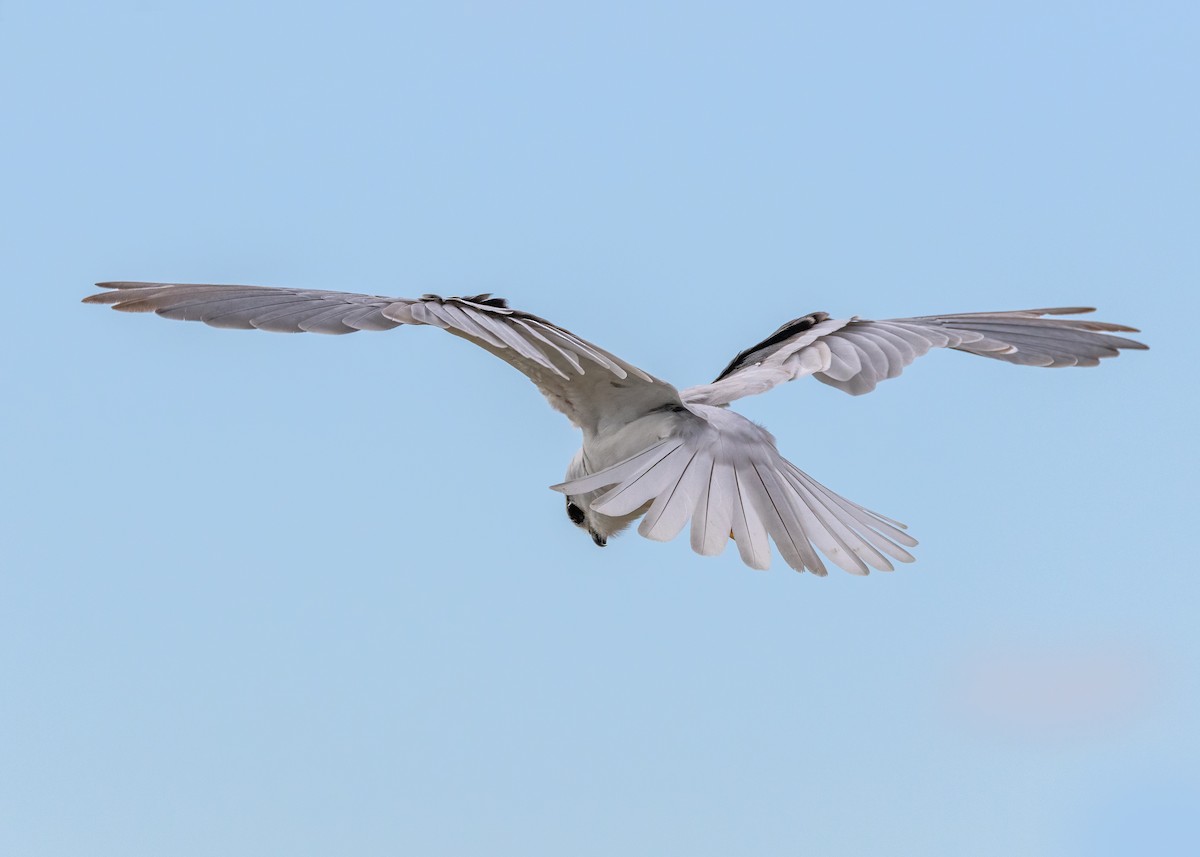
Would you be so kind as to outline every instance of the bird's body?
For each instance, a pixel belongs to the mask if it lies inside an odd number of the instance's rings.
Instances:
[[[569,464],[566,481],[553,487],[566,495],[567,516],[599,545],[641,517],[639,532],[650,539],[670,541],[691,521],[691,544],[700,555],[716,555],[733,537],[744,562],[754,568],[768,567],[772,539],[791,568],[827,573],[819,553],[853,574],[892,569],[890,560],[913,561],[906,548],[917,544],[899,523],[858,506],[817,483],[781,456],[770,433],[729,408],[729,403],[807,374],[854,395],[868,392],[932,348],[949,348],[1018,364],[1041,366],[1093,365],[1126,349],[1145,349],[1143,344],[1113,334],[1137,331],[1121,325],[1058,317],[1091,311],[1083,307],[919,317],[884,321],[833,319],[820,311],[795,319],[736,356],[712,383],[680,390],[546,320],[508,307],[505,301],[487,296],[408,299],[325,291],[263,287],[118,282],[99,284],[107,290],[84,299],[126,311],[153,311],[170,318],[202,321],[214,326],[297,332],[346,333],[430,324],[474,343],[522,371],[583,434],[582,447]]]

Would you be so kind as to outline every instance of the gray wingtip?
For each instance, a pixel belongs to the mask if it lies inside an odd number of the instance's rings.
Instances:
[[[95,282],[96,287],[105,290],[85,296],[80,302],[87,304],[111,304],[115,302],[115,297],[120,290],[151,286],[157,284],[121,281]]]
[[[88,304],[103,304],[109,302],[105,299],[114,293],[111,290],[107,291],[96,292],[88,295],[81,299],[81,303]],[[109,284],[105,283],[97,283],[96,285],[101,288],[109,289]]]

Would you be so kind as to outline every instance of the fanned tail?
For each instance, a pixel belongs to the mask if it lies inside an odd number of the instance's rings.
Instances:
[[[691,545],[697,553],[708,556],[721,554],[732,534],[743,561],[752,568],[766,569],[770,562],[770,541],[774,541],[789,567],[825,576],[827,569],[820,555],[853,574],[867,574],[870,569],[893,570],[892,561],[913,562],[906,548],[917,544],[901,524],[836,495],[780,456],[769,433],[728,409],[691,406],[692,418],[683,422],[680,431],[619,463],[552,487],[574,497],[591,495],[587,501],[592,512],[618,520],[647,509],[637,531],[644,537],[659,541],[673,540],[691,521]]]

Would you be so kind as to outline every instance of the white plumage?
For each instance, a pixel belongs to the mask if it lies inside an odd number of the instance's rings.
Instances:
[[[745,564],[767,569],[773,540],[789,567],[825,575],[823,558],[856,575],[914,560],[905,548],[916,544],[903,525],[848,501],[816,482],[781,456],[770,433],[726,407],[732,402],[806,375],[855,395],[867,393],[933,348],[949,348],[1017,364],[1039,366],[1091,366],[1126,349],[1145,349],[1144,344],[1113,334],[1137,330],[1122,325],[1059,317],[1090,312],[1089,308],[1061,308],[935,316],[878,321],[855,318],[836,320],[818,312],[790,321],[767,338],[737,355],[712,383],[678,389],[542,318],[513,309],[492,296],[396,298],[327,291],[247,286],[115,282],[98,284],[106,290],[84,299],[125,311],[152,311],[169,318],[201,321],[217,327],[339,334],[429,324],[475,343],[520,370],[583,433],[583,444],[569,466],[566,481],[552,487],[566,495],[568,516],[600,545],[639,518],[641,535],[663,542],[675,538],[690,521],[692,549],[703,555],[720,554],[732,536]]]

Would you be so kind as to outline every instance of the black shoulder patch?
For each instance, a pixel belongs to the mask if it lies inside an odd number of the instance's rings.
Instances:
[[[502,298],[493,297],[491,293],[484,293],[473,296],[467,296],[459,299],[472,303],[495,308],[508,309],[508,303],[506,299]]]
[[[484,293],[472,296],[453,297],[445,298],[439,295],[430,293],[426,293],[421,296],[421,300],[431,300],[443,303],[447,301],[461,301],[478,305],[491,307],[501,309],[509,309],[507,299],[493,297],[491,293]]]
[[[744,367],[760,361],[771,353],[771,348],[781,343],[829,318],[826,312],[814,312],[786,323],[765,339],[739,353],[717,377],[713,383],[718,382]]]

